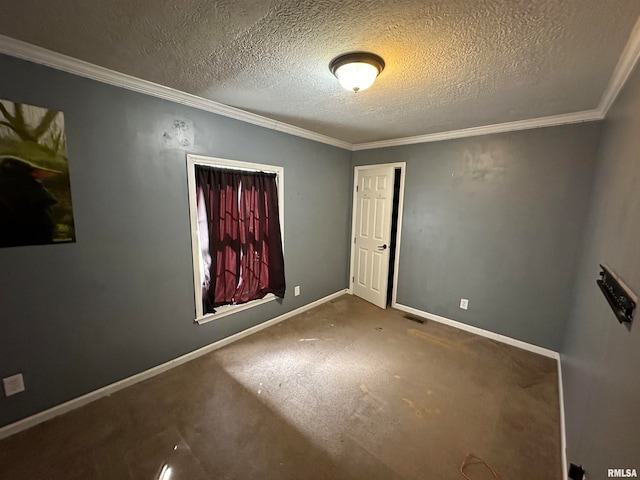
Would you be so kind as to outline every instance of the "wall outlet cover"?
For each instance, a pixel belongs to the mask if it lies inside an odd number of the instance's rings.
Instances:
[[[22,374],[17,374],[9,377],[3,378],[3,384],[6,397],[12,396],[25,390],[23,378]]]
[[[295,286],[294,289],[294,296],[299,296],[300,294],[300,286]]]
[[[460,303],[460,308],[466,310],[468,309],[468,299],[461,298]]]

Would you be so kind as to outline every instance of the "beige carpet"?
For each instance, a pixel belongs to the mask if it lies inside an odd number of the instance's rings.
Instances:
[[[475,454],[491,465],[503,480],[557,480],[561,478],[560,432],[556,361],[429,321],[422,325],[405,318],[403,312],[379,309],[357,298],[346,295],[191,362],[0,442],[0,479],[111,479],[195,480],[206,479],[409,479],[462,480],[459,468],[467,452]],[[494,478],[478,464],[468,470],[470,478],[480,480]]]

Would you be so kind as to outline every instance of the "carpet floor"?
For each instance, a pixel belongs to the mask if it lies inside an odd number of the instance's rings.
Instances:
[[[381,310],[358,298],[345,295],[183,365],[66,414],[0,441],[0,478],[13,480],[136,479],[170,480],[235,479],[317,479],[374,480],[413,479],[464,480],[459,468],[468,453],[480,458],[493,468],[501,480],[561,480],[561,443],[557,365],[555,360],[434,322],[416,323],[397,310]],[[464,471],[473,480],[494,479],[486,466],[477,462]]]

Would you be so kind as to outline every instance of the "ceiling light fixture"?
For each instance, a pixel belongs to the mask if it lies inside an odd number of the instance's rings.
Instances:
[[[385,66],[384,60],[379,56],[375,54],[367,52],[353,52],[338,56],[330,62],[329,67],[331,71],[338,79],[341,85],[346,89],[356,93],[364,90],[370,87],[374,82],[377,77],[383,70]]]

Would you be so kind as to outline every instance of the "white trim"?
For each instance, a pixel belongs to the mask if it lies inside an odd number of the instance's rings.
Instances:
[[[354,144],[351,149],[355,151],[431,142],[508,132],[586,122],[603,120],[632,72],[640,56],[640,18],[638,18],[606,88],[602,95],[597,108],[589,110],[503,123],[408,137]]]
[[[177,90],[102,67],[9,37],[0,34],[0,53],[5,54],[104,83],[167,100],[244,122],[345,149],[351,150],[353,144],[324,135],[278,121]]]
[[[448,318],[433,314],[394,302],[391,307],[399,310],[440,323],[484,337],[542,355],[551,358],[558,359],[558,352],[506,336],[476,327],[465,324]]]
[[[400,250],[402,222],[405,183],[406,171],[406,162],[397,162],[393,163],[362,165],[354,167],[353,191],[352,202],[352,227],[350,241],[351,245],[350,254],[350,267],[348,283],[348,293],[353,295],[353,283],[355,264],[354,266],[355,256],[355,244],[352,242],[356,235],[357,196],[356,190],[359,171],[373,168],[384,167],[393,167],[395,176],[395,169],[400,169],[401,173],[400,182],[398,221],[396,235],[396,250],[394,264],[394,274],[392,288],[392,306],[395,302],[397,294],[397,284],[399,269]]]
[[[275,300],[277,297],[272,294],[268,294],[261,299],[254,300],[244,304],[236,305],[225,305],[220,307],[216,307],[216,313],[214,314],[210,313],[196,317],[195,321],[200,325],[203,325],[212,321],[217,320],[226,316],[240,312]]]
[[[259,324],[162,364],[96,390],[31,416],[0,428],[0,440],[83,406],[103,397],[150,378],[246,337],[339,297],[346,293],[346,289],[334,293],[272,319]]]
[[[606,89],[601,98],[598,108],[604,118],[626,82],[640,56],[640,17],[633,28],[629,39],[620,57],[613,74]]]
[[[561,360],[561,355],[557,354],[557,368],[558,380],[559,398],[560,416],[561,438],[561,449],[562,471],[562,476],[563,480],[568,479],[568,469],[566,445],[565,409],[564,404],[563,382]]]
[[[491,134],[576,123],[603,120],[619,93],[640,57],[640,17],[634,27],[613,73],[596,109],[483,126],[387,140],[354,144],[311,131],[190,94],[89,63],[0,34],[0,53],[5,54],[115,86],[160,98],[244,122],[352,151],[431,142]]]
[[[562,476],[563,480],[567,480],[567,463],[566,440],[565,416],[562,371],[561,364],[561,357],[558,352],[492,332],[465,324],[451,319],[423,311],[397,303],[394,299],[391,307],[399,310],[465,331],[484,337],[556,360],[558,381],[561,439],[561,450]]]
[[[353,295],[354,272],[354,268],[355,246],[354,240],[356,236],[356,226],[357,204],[357,181],[358,183],[357,166],[354,170],[353,186],[352,203],[352,227],[350,239],[350,265],[348,283],[348,294]]]
[[[285,234],[284,219],[284,167],[220,158],[191,154],[187,154],[187,177],[191,231],[192,256],[193,262],[195,309],[195,321],[201,325],[224,317],[268,302],[276,298],[272,293],[261,299],[240,305],[232,305],[221,307],[219,311],[214,314],[203,314],[202,295],[200,282],[201,274],[200,270],[201,260],[201,253],[199,239],[196,190],[195,169],[195,164],[226,168],[274,173],[277,175],[278,189],[279,218],[280,222],[282,248],[284,253],[284,238]]]
[[[398,216],[396,236],[396,246],[394,266],[394,274],[392,290],[392,305],[396,303],[398,290],[399,269],[402,225],[404,200],[406,172],[406,162],[401,162],[402,166],[400,167],[401,171],[400,183],[399,200]]]
[[[412,144],[433,142],[477,136],[523,130],[592,121],[602,120],[604,116],[600,111],[595,109],[586,111],[550,116],[505,123],[481,126],[462,129],[415,136],[363,143],[353,145],[353,151],[382,148]]]
[[[199,238],[198,221],[196,188],[195,169],[195,160],[189,155],[187,155],[187,183],[188,191],[189,213],[191,242],[194,290],[194,298],[195,320],[202,317],[203,311],[201,292],[201,251],[199,245]]]

